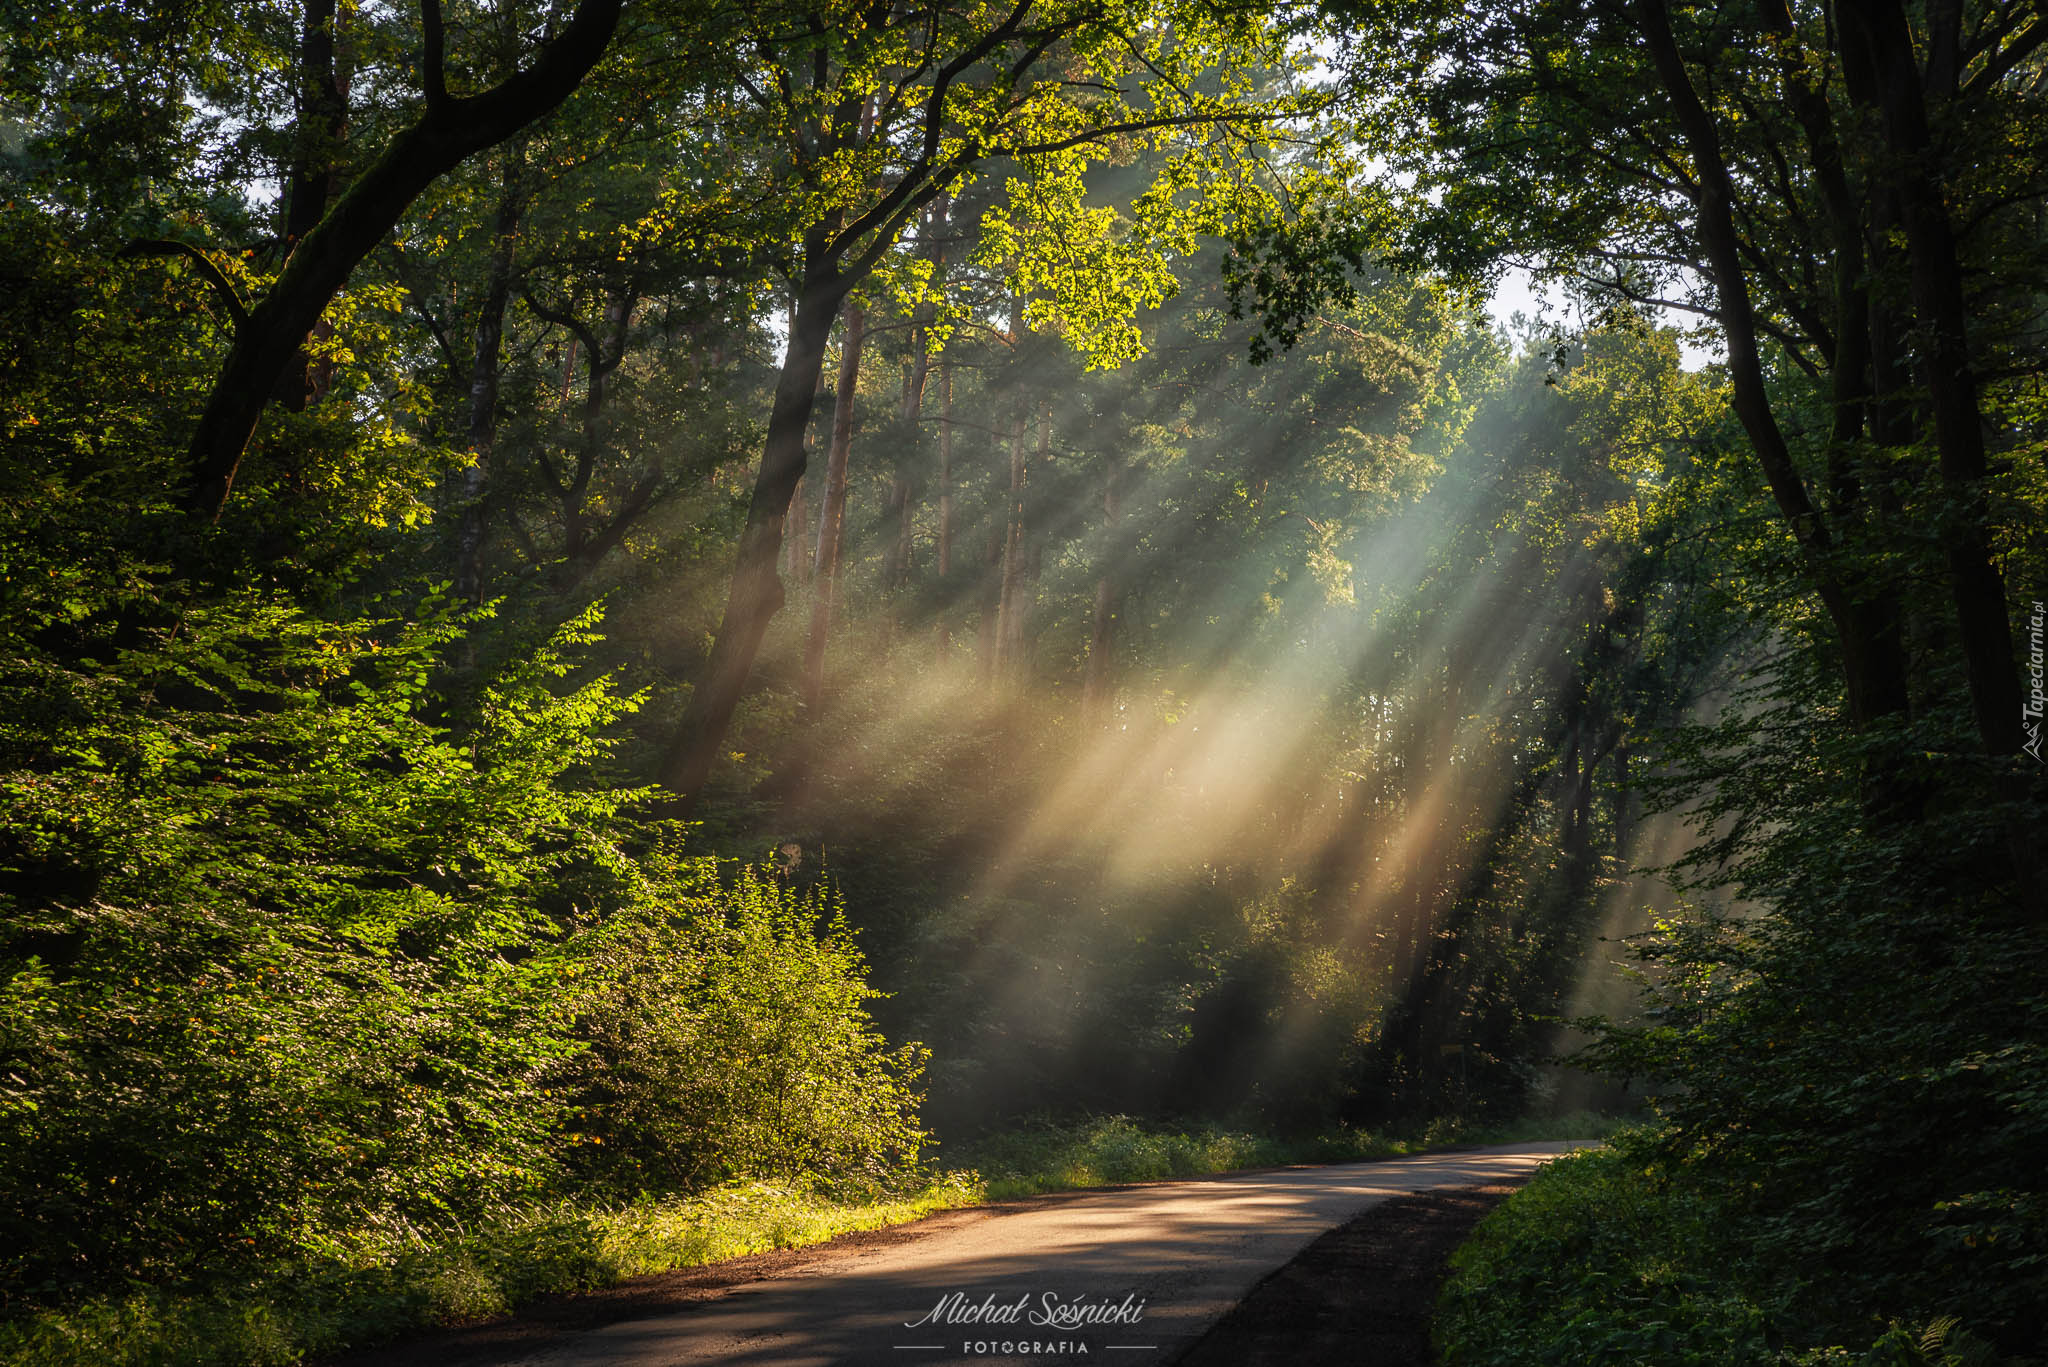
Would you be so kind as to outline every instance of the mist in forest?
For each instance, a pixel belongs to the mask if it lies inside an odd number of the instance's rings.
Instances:
[[[1532,325],[1516,336],[1439,289],[1384,275],[1281,355],[1255,367],[1214,277],[1201,274],[1147,322],[1147,354],[1117,369],[1091,369],[1057,338],[1019,327],[1009,300],[937,341],[912,310],[865,303],[850,374],[846,323],[836,333],[778,568],[789,593],[755,665],[758,682],[703,806],[704,832],[729,852],[841,890],[885,1000],[876,1009],[892,1035],[932,1046],[930,1114],[945,1134],[1044,1111],[1133,1110],[1292,1126],[1407,1120],[1450,1105],[1513,1112],[1556,1099],[1557,1073],[1540,1069],[1565,1013],[1626,1007],[1610,984],[1623,949],[1596,943],[1641,928],[1654,895],[1631,871],[1674,856],[1670,834],[1643,842],[1633,737],[1684,708],[1715,642],[1688,639],[1668,575],[1642,543],[1720,410],[1710,376],[1683,370],[1677,336],[1643,320],[1560,347]],[[655,579],[623,582],[609,630],[626,642],[706,613],[719,584]],[[844,507],[831,507],[834,466],[844,462]]]

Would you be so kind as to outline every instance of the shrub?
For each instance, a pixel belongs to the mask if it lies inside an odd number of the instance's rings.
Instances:
[[[604,931],[591,963],[600,984],[587,996],[581,1031],[593,1046],[564,1069],[583,1116],[579,1155],[585,1169],[615,1185],[648,1190],[688,1189],[730,1180],[811,1178],[858,1189],[876,1189],[910,1176],[926,1138],[915,1110],[925,1051],[913,1044],[890,1050],[869,1019],[864,1003],[875,997],[840,907],[827,891],[793,892],[751,869],[722,885],[710,861],[678,867],[672,900],[619,917]]]
[[[1471,1241],[1457,1252],[1437,1310],[1436,1339],[1446,1367],[1591,1367],[1595,1364],[1654,1362],[1672,1367],[1726,1367],[1773,1360],[1765,1335],[1766,1308],[1748,1299],[1740,1282],[1728,1278],[1728,1244],[1720,1235],[1721,1212],[1710,1199],[1646,1177],[1642,1159],[1625,1148],[1576,1154],[1549,1164],[1484,1223]]]
[[[458,739],[428,687],[429,672],[463,623],[430,601],[418,620],[328,621],[252,592],[189,610],[175,629],[108,652],[90,671],[64,668],[21,640],[0,676],[0,895],[7,911],[0,966],[0,1286],[18,1305],[133,1279],[161,1282],[325,1250],[373,1230],[458,1220],[544,1187],[561,1103],[538,1085],[546,1067],[575,1047],[560,990],[577,955],[569,899],[631,878],[610,837],[627,793],[581,790],[567,778],[603,755],[599,729],[631,704],[599,680],[558,697],[550,686],[590,623],[580,621],[483,690]]]
[[[604,780],[605,727],[634,704],[601,679],[562,689],[569,653],[593,639],[588,613],[453,708],[434,691],[435,672],[469,620],[431,598],[410,619],[329,620],[254,592],[188,608],[174,629],[140,633],[90,669],[66,667],[21,634],[0,666],[0,1293],[15,1314],[129,1286],[215,1286],[284,1266],[355,1265],[376,1250],[435,1241],[558,1195],[564,1178],[596,1173],[632,1189],[691,1189],[738,1177],[823,1178],[873,1187],[916,1162],[919,1049],[888,1049],[868,1022],[862,960],[835,905],[744,873],[721,884],[714,863],[626,853],[633,791]]]

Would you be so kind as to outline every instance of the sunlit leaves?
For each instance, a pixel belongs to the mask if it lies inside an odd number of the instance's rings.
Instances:
[[[938,192],[958,196],[992,173],[1008,188],[979,234],[975,258],[1034,299],[1032,321],[1057,330],[1096,364],[1120,364],[1141,349],[1134,314],[1157,305],[1173,288],[1170,260],[1191,253],[1198,235],[1277,208],[1259,160],[1282,121],[1312,115],[1320,100],[1275,82],[1305,60],[1281,25],[1250,10],[1217,11],[1201,4],[1025,5],[962,4],[878,17],[859,6],[818,12],[759,7],[733,22],[742,38],[700,77],[704,90],[723,92],[712,106],[724,156],[741,155],[775,188],[767,194],[737,193],[728,177],[665,187],[659,207],[633,229],[631,241],[708,255],[737,246],[784,273],[796,273],[804,250],[827,253],[815,270],[859,260],[863,271],[883,262],[924,202]],[[1123,208],[1089,202],[1091,169],[1136,163],[1150,166],[1148,185]],[[888,276],[912,309],[929,292],[900,270]],[[825,235],[805,249],[806,233]]]

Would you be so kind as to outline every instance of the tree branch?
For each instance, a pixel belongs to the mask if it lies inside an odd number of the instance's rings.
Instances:
[[[291,253],[268,297],[252,310],[217,378],[192,439],[184,499],[192,513],[217,519],[231,491],[239,463],[269,395],[331,299],[360,261],[386,238],[403,213],[424,190],[470,155],[500,142],[559,106],[598,62],[617,27],[624,0],[581,0],[566,26],[538,52],[532,62],[480,95],[431,104],[419,119],[398,133]]]
[[[247,323],[249,314],[230,282],[217,264],[201,249],[191,244],[173,239],[132,240],[117,253],[120,258],[165,257],[183,256],[195,263],[201,275],[214,290],[238,331]]]

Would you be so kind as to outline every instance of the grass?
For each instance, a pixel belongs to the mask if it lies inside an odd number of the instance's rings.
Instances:
[[[946,1174],[917,1189],[867,1201],[852,1201],[770,1183],[727,1188],[684,1199],[609,1207],[572,1206],[511,1213],[467,1236],[430,1243],[367,1245],[354,1258],[316,1267],[281,1268],[260,1283],[218,1289],[206,1295],[180,1296],[150,1289],[118,1301],[100,1301],[0,1326],[0,1361],[43,1367],[280,1367],[436,1327],[491,1318],[541,1294],[595,1289],[639,1276],[770,1250],[819,1243],[842,1234],[906,1222],[983,1199],[970,1174]]]
[[[1605,1137],[1614,1121],[1583,1112],[1495,1127],[1467,1127],[1441,1122],[1411,1138],[1394,1138],[1359,1129],[1340,1129],[1309,1138],[1284,1139],[1227,1129],[1169,1130],[1145,1126],[1126,1117],[1106,1117],[1078,1124],[1040,1123],[1000,1133],[965,1147],[959,1159],[978,1176],[990,1200],[1124,1183],[1180,1178],[1247,1168],[1369,1160],[1456,1146]]]
[[[0,1361],[31,1367],[285,1367],[435,1327],[491,1318],[541,1294],[597,1289],[631,1278],[912,1221],[942,1210],[1034,1194],[1270,1166],[1380,1158],[1453,1144],[1593,1137],[1609,1123],[1584,1115],[1489,1131],[1440,1126],[1411,1139],[1392,1139],[1353,1129],[1294,1141],[1223,1129],[1167,1130],[1115,1116],[1068,1124],[1038,1123],[985,1138],[946,1157],[957,1166],[916,1187],[870,1200],[843,1199],[796,1187],[759,1184],[624,1206],[566,1205],[514,1212],[458,1238],[373,1242],[323,1265],[280,1268],[260,1281],[185,1296],[152,1289],[0,1324]]]

